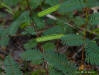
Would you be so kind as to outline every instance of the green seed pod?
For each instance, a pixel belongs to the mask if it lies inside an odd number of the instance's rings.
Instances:
[[[38,13],[38,16],[41,17],[51,13],[57,10],[60,6],[60,4],[58,4],[54,6],[45,10]]]
[[[59,39],[65,35],[63,34],[53,34],[55,35],[50,35],[37,38],[36,41],[38,42],[42,42],[50,40]]]

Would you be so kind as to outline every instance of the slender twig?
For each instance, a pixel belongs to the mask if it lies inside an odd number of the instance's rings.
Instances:
[[[83,47],[82,47],[71,57],[74,58],[78,55],[78,53],[82,51]]]
[[[45,71],[46,69],[46,75],[49,75],[48,68],[48,66],[47,61],[44,61]]]
[[[86,40],[87,34],[87,27],[89,19],[89,14],[88,13],[89,9],[87,8],[85,8],[85,12],[86,20],[86,24],[84,26],[85,30],[83,30],[84,34],[84,40]],[[85,58],[85,45],[83,45],[82,53],[82,57],[81,61],[82,59],[81,64],[84,64]]]

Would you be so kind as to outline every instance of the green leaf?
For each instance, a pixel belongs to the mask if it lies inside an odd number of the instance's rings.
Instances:
[[[47,43],[46,43],[42,46],[44,50],[55,50],[56,47],[55,44],[54,44],[50,42],[49,42]]]
[[[8,35],[8,29],[5,29],[1,28],[0,31],[0,46],[7,46],[9,42],[10,37],[9,39]]]
[[[24,32],[21,32],[27,34],[28,36],[28,34],[32,35],[36,35],[36,32],[35,32],[33,27],[26,27]]]
[[[44,0],[29,0],[31,8],[34,9],[38,7],[42,2]]]
[[[41,29],[45,27],[45,21],[41,18],[37,17],[33,17],[34,22],[36,25],[37,29]]]
[[[85,2],[85,6],[89,8],[95,7],[99,5],[99,2],[96,0],[86,0]]]
[[[90,20],[89,23],[93,25],[98,25],[99,23],[99,13],[94,13],[94,14],[90,16]]]
[[[37,46],[37,42],[34,40],[29,40],[25,45],[24,43],[24,48],[27,49],[31,49],[36,47]]]
[[[8,56],[6,57],[4,62],[6,75],[23,75],[21,71],[20,72],[20,68],[19,65],[15,62],[11,56]]]
[[[74,71],[75,73],[76,68],[72,63],[71,65],[65,57],[66,56],[62,54],[58,54],[53,51],[49,51],[51,50],[47,51],[46,50],[45,57],[44,56],[45,60],[49,61],[48,62],[48,65],[50,65],[58,70],[62,71],[63,73],[69,75],[73,75]]]
[[[57,34],[65,34],[72,33],[72,27],[71,29],[68,25],[64,24],[65,25],[62,24],[57,25],[59,26],[55,26],[46,30],[47,31],[43,32],[44,35],[48,35]]]
[[[99,46],[95,43],[97,42],[91,41],[89,39],[89,42],[88,40],[85,48],[86,54],[86,61],[91,64],[94,65],[99,65],[99,58],[98,60],[99,56]]]
[[[52,6],[53,6],[59,3],[61,1],[57,0],[45,0],[45,4],[46,3]]]
[[[79,46],[84,44],[84,42],[83,38],[79,35],[71,34],[67,34],[69,35],[63,35],[65,36],[61,38],[62,42],[64,45],[73,46]]]
[[[78,27],[79,27],[83,25],[86,23],[85,19],[80,17],[76,17],[74,20],[75,25]]]
[[[3,37],[0,39],[0,46],[7,46],[9,43],[9,37],[7,36]]]
[[[62,3],[59,9],[59,12],[63,14],[68,13],[66,12],[71,12],[78,9],[83,9],[81,8],[85,7],[85,5],[83,1],[84,0],[67,0],[69,1],[64,1],[66,2]]]
[[[50,69],[49,70],[49,75],[62,75],[62,73],[57,71],[53,68],[52,68]]]
[[[32,49],[34,50],[28,50],[21,54],[21,58],[26,61],[33,61],[31,62],[35,64],[39,63],[39,64],[43,61],[41,60],[43,56],[42,55],[40,51],[41,50]]]
[[[30,12],[26,11],[24,12],[11,24],[8,29],[9,29],[9,35],[15,35],[17,31],[21,24],[25,23],[25,22],[29,24],[30,24],[30,20],[29,13]]]
[[[1,2],[1,4],[0,2],[1,6],[6,8],[6,11],[13,15],[14,14],[12,8],[5,4],[6,3]]]
[[[3,0],[4,3],[10,6],[16,6],[18,3],[19,2],[23,0]]]

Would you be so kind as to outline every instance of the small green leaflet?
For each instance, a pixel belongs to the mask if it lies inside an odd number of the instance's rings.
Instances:
[[[57,10],[60,6],[60,4],[58,4],[54,6],[45,10],[38,13],[38,16],[41,17],[51,13]]]
[[[12,8],[11,8],[7,5],[4,3],[2,2],[0,3],[2,7],[5,7],[7,12],[13,15],[14,14]]]
[[[38,42],[42,42],[50,40],[59,39],[65,35],[63,34],[53,34],[55,35],[50,35],[37,38],[36,41]]]

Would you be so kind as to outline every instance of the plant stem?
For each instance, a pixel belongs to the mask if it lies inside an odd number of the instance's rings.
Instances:
[[[84,40],[86,40],[87,32],[87,27],[89,19],[88,16],[89,18],[88,11],[90,9],[86,8],[85,9],[85,13],[86,19],[86,23],[84,27],[86,27],[83,29],[86,29],[82,32],[84,32]],[[82,60],[81,64],[84,64],[85,58],[85,45],[83,45],[82,54]]]

